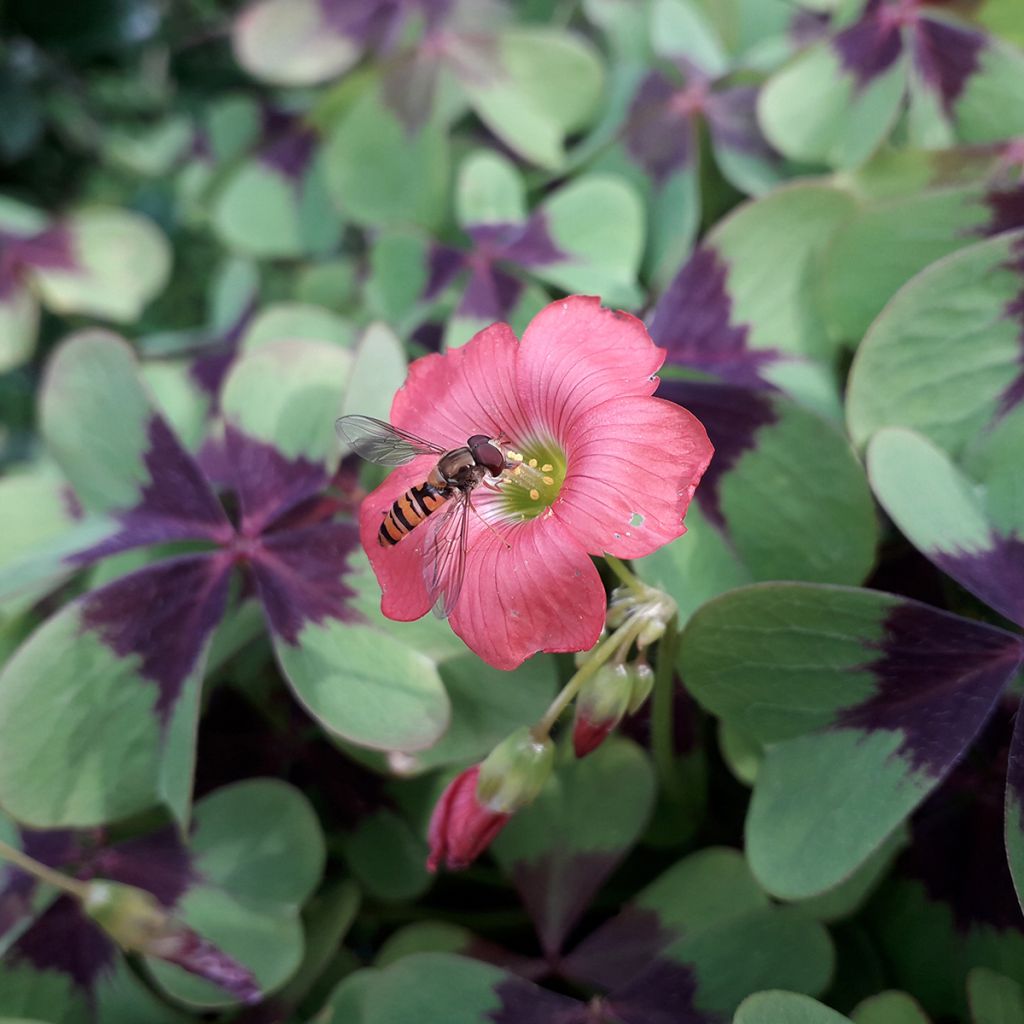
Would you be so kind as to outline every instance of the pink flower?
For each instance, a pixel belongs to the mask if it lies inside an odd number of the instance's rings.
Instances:
[[[625,559],[645,556],[684,533],[683,514],[714,451],[700,422],[679,405],[652,397],[665,352],[653,344],[641,321],[625,313],[603,309],[598,298],[575,296],[550,304],[533,319],[519,342],[507,324],[492,324],[461,348],[416,360],[393,402],[390,421],[396,427],[449,448],[462,447],[473,434],[505,439],[506,455],[522,469],[507,468],[497,490],[478,485],[471,497],[479,515],[469,514],[465,582],[450,621],[455,632],[487,663],[511,670],[536,651],[584,651],[595,644],[605,618],[605,591],[590,556],[608,553]],[[425,481],[437,458],[427,454],[398,469],[361,504],[360,534],[382,589],[382,613],[404,622],[422,617],[432,605],[423,576],[425,525],[392,546],[382,547],[377,538],[383,517],[402,492]]]
[[[451,870],[462,870],[474,861],[491,843],[510,818],[510,814],[491,811],[478,800],[477,787],[481,766],[477,764],[465,770],[449,783],[434,809],[428,829],[429,856],[427,862],[428,871],[435,872],[442,865]]]

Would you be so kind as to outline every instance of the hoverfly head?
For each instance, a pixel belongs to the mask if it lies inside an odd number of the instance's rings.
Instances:
[[[491,475],[499,477],[504,470],[506,465],[505,456],[490,438],[485,435],[472,435],[466,443],[477,464],[485,467]]]

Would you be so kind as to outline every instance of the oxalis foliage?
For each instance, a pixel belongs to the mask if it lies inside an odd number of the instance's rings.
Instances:
[[[62,1024],[718,1024],[1024,1024],[1024,724],[1018,711],[1024,606],[1024,7],[1016,0],[270,0],[86,3],[7,3],[0,14],[0,618],[0,1020]],[[495,487],[473,490],[464,581],[447,621],[426,615],[438,592],[451,596],[452,563],[432,578],[431,521],[390,548],[376,541],[385,514],[438,463],[427,454],[391,472],[358,459],[333,430],[343,415],[373,416],[450,449],[484,433],[508,459]]]

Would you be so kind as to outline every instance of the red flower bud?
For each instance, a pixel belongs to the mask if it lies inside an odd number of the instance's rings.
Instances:
[[[626,713],[632,692],[632,675],[625,665],[617,664],[602,667],[584,683],[576,700],[573,745],[577,757],[583,757],[595,750],[618,724]]]
[[[576,757],[581,758],[592,752],[600,746],[612,731],[616,723],[612,721],[608,721],[601,723],[595,723],[577,713],[574,725],[573,736],[573,746]]]
[[[490,844],[510,818],[510,814],[493,812],[478,801],[477,790],[480,765],[474,765],[461,773],[449,784],[440,798],[431,817],[428,833],[429,853],[427,867],[431,873],[443,865],[449,870],[462,870],[475,860]]]

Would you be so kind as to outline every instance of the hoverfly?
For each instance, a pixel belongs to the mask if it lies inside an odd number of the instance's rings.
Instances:
[[[370,416],[348,415],[336,420],[337,435],[365,460],[384,466],[400,466],[423,454],[437,455],[438,461],[422,484],[410,488],[398,497],[384,515],[378,534],[378,543],[384,547],[394,546],[418,529],[424,532],[424,578],[434,611],[439,617],[448,617],[456,606],[465,572],[469,514],[472,508],[471,493],[489,477],[499,478],[508,465],[498,440],[481,434],[470,436],[463,447],[446,449]]]

